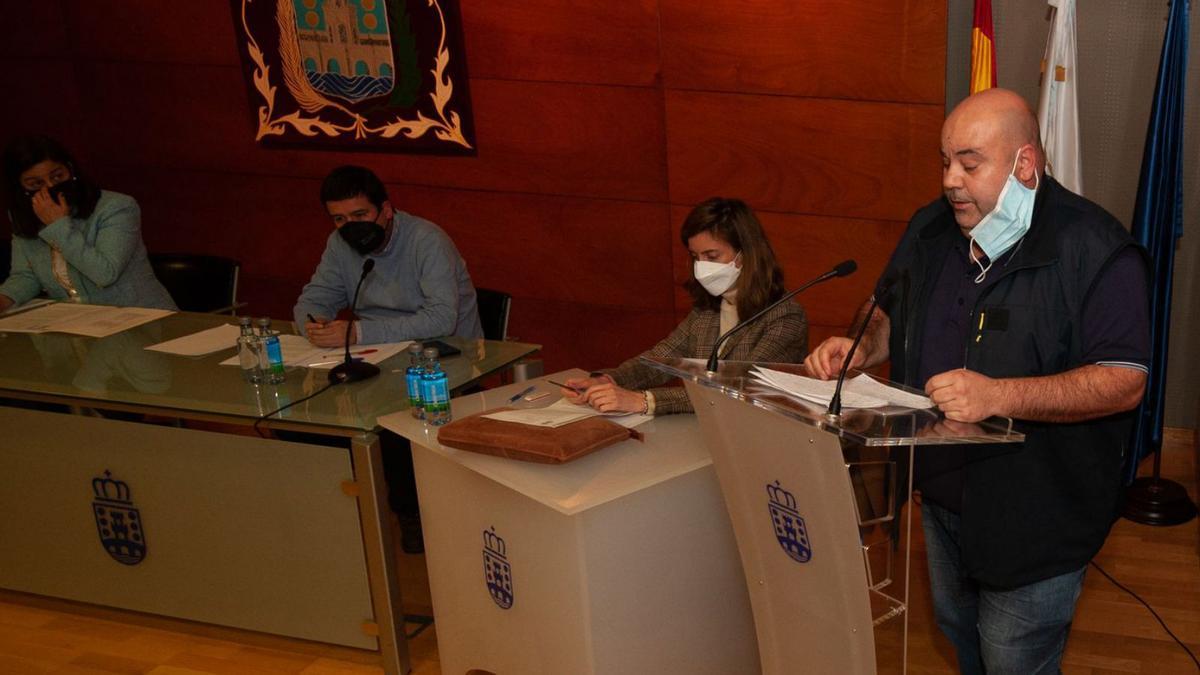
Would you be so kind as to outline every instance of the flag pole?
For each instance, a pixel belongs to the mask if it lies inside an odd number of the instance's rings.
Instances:
[[[1155,453],[1152,476],[1135,479],[1126,491],[1122,515],[1132,521],[1148,525],[1165,526],[1185,523],[1197,516],[1197,509],[1182,485],[1161,477],[1165,389],[1174,254],[1176,239],[1182,235],[1182,143],[1185,71],[1187,63],[1188,0],[1172,0],[1165,35],[1145,147],[1132,228],[1133,235],[1147,250],[1151,258],[1153,299],[1151,313],[1152,359],[1145,395],[1137,411],[1131,442],[1127,480],[1136,475],[1139,461],[1148,452]]]

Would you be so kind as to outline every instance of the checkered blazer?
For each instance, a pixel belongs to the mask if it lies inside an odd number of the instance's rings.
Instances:
[[[616,368],[602,371],[612,376],[619,386],[633,390],[650,390],[655,400],[655,414],[666,414],[692,412],[693,408],[683,386],[665,386],[675,378],[639,361],[640,356],[691,358],[708,358],[719,336],[720,313],[715,310],[693,308],[687,317],[662,341],[638,357],[628,360]],[[797,303],[789,302],[776,308],[725,343],[721,359],[738,361],[779,362],[800,362],[808,354],[807,339],[808,325],[804,310]]]

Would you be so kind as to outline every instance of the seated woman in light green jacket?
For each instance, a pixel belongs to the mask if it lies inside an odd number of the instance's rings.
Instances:
[[[45,135],[16,138],[3,153],[4,189],[13,231],[11,273],[0,287],[0,311],[25,302],[44,292],[53,299],[105,305],[176,309],[172,298],[153,273],[140,232],[140,209],[133,197],[98,189],[79,169],[77,164],[61,144]]]

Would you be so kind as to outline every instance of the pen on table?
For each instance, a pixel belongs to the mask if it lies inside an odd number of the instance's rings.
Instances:
[[[508,399],[508,403],[514,403],[523,397],[534,391],[536,388],[536,386],[530,386]]]
[[[550,384],[579,393],[586,391],[586,388],[582,388],[570,386],[566,384],[548,380],[546,381]]]

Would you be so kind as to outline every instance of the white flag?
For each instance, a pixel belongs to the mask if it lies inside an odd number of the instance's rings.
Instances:
[[[1051,8],[1051,24],[1042,66],[1038,112],[1038,118],[1047,161],[1047,172],[1066,188],[1078,194],[1083,193],[1077,100],[1078,74],[1076,67],[1076,23],[1075,0],[1047,0]]]

